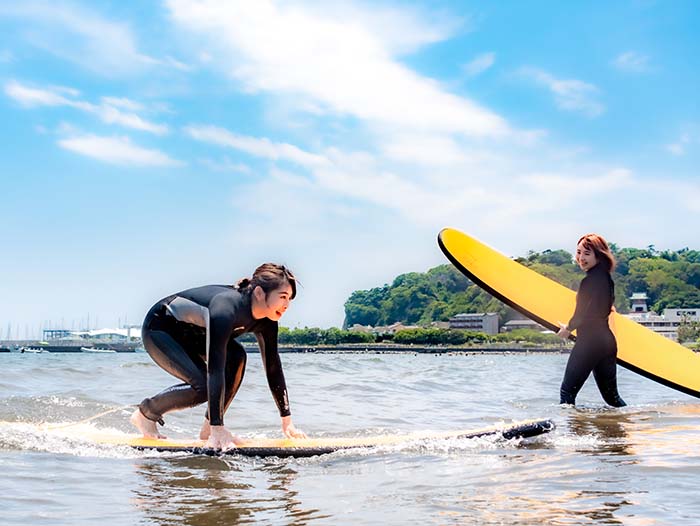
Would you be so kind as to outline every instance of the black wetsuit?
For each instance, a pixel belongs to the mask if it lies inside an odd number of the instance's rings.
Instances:
[[[587,272],[586,277],[582,280],[577,294],[575,312],[567,326],[568,330],[577,330],[577,338],[568,360],[560,391],[560,404],[574,404],[577,395],[592,370],[597,385],[606,403],[617,408],[626,405],[619,395],[617,388],[616,369],[617,344],[615,337],[609,328],[608,318],[614,303],[614,283],[607,269],[601,264],[597,264]]]
[[[269,386],[281,416],[291,415],[285,381],[277,346],[278,323],[267,318],[257,320],[252,317],[250,294],[240,293],[235,287],[221,285],[209,285],[183,291],[163,299],[154,305],[145,318],[142,335],[145,348],[153,360],[166,371],[183,381],[142,402],[138,408],[148,419],[163,423],[162,417],[167,412],[194,406],[208,401],[207,417],[212,425],[223,425],[223,417],[242,382],[246,363],[246,350],[234,339],[244,333],[254,333],[258,341]]]

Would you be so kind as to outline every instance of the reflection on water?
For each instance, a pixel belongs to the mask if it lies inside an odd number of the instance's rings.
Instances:
[[[200,526],[209,526],[215,524],[251,524],[264,522],[290,524],[306,524],[309,520],[324,517],[317,509],[305,509],[292,486],[298,474],[294,468],[283,463],[257,461],[248,459],[236,460],[212,457],[192,457],[145,459],[134,465],[139,482],[133,493],[132,502],[140,513],[157,524]]]
[[[586,410],[573,408],[568,418],[568,429],[574,435],[582,437],[594,437],[596,446],[592,448],[582,448],[580,451],[595,455],[631,455],[629,437],[627,429],[631,427],[635,416],[613,409]]]

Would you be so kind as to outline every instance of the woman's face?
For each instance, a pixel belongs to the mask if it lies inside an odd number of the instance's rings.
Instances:
[[[258,286],[254,291],[257,301],[256,310],[257,318],[268,318],[273,321],[278,321],[286,311],[291,300],[292,286],[286,281],[285,284],[271,291],[266,295],[264,291]]]
[[[576,254],[575,258],[577,263],[582,270],[587,271],[594,267],[598,263],[597,259],[593,250],[585,247],[584,245],[584,241],[581,241],[578,245],[576,250]]]

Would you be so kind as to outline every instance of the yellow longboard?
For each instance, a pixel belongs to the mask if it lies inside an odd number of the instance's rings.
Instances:
[[[417,433],[409,435],[392,435],[368,437],[338,438],[279,439],[248,439],[235,448],[224,451],[207,448],[205,441],[198,440],[146,439],[131,435],[113,435],[98,433],[82,434],[82,438],[100,444],[127,446],[143,450],[182,452],[211,455],[229,455],[295,457],[306,457],[330,453],[340,450],[394,445],[417,440],[442,439],[463,439],[490,436],[508,439],[533,437],[551,431],[556,427],[551,420],[533,420],[466,431],[456,431],[440,433]]]
[[[560,322],[566,323],[574,313],[576,293],[552,280],[512,260],[477,240],[455,229],[445,228],[438,234],[438,244],[449,260],[473,282],[504,303],[551,330],[558,331]],[[662,384],[700,398],[700,355],[617,313],[613,313],[610,319],[610,326],[616,337],[618,346],[618,364]]]

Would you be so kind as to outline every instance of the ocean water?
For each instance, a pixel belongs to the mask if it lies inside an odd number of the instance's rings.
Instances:
[[[183,454],[139,452],[128,448],[96,445],[82,438],[86,431],[131,432],[128,406],[175,382],[144,354],[2,354],[0,359],[0,503],[0,525],[201,525],[238,524],[303,525],[442,525],[453,524],[524,525],[621,524],[625,525],[698,524],[700,503],[696,497],[700,479],[700,402],[619,368],[620,392],[630,406],[620,409],[605,408],[591,378],[580,395],[578,408],[558,406],[558,390],[567,357],[559,354],[435,355],[411,354],[283,354],[295,425],[311,436],[354,436],[468,429],[514,420],[552,418],[558,426],[553,433],[526,440],[435,440],[374,449],[347,451],[307,459],[213,458]],[[279,419],[266,383],[258,354],[250,354],[244,384],[226,416],[227,427],[241,436],[280,437]],[[195,437],[205,412],[201,407],[166,416],[165,433],[172,437]],[[88,417],[113,410],[100,418],[84,422]]]

